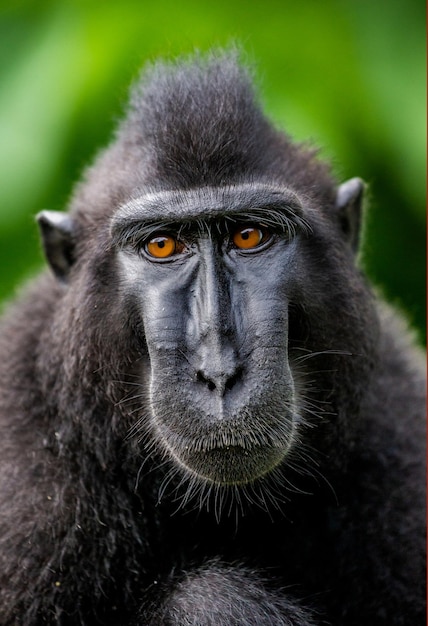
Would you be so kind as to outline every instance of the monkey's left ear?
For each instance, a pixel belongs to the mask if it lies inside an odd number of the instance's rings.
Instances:
[[[67,282],[69,271],[74,262],[75,236],[76,227],[72,218],[66,213],[54,211],[42,211],[36,217],[40,229],[42,242],[45,255],[48,262],[57,278],[62,281]]]
[[[365,185],[363,180],[357,177],[349,180],[339,186],[337,190],[335,207],[336,206],[339,220],[342,229],[353,250],[357,251],[359,245],[361,228],[362,214],[362,207]]]

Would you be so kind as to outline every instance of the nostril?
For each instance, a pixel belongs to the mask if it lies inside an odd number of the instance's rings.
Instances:
[[[242,368],[238,368],[234,375],[228,378],[226,382],[225,387],[227,390],[231,390],[239,380],[241,378],[242,374]]]
[[[206,385],[210,391],[214,391],[216,387],[215,383],[204,376],[204,374],[200,371],[198,371],[196,377],[199,382],[201,382]]]

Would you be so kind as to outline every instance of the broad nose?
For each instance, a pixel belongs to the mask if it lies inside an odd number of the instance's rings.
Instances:
[[[223,345],[220,350],[212,353],[208,346],[202,346],[199,352],[200,358],[200,366],[196,373],[196,378],[200,383],[204,384],[209,391],[218,393],[220,396],[224,396],[226,392],[231,390],[240,380],[242,376],[243,370],[242,366],[239,364],[236,353],[232,346],[228,345]]]
[[[196,281],[194,296],[195,297],[194,320],[196,332],[195,362],[196,379],[210,391],[215,392],[223,396],[227,391],[232,389],[241,378],[243,369],[239,360],[236,348],[236,332],[235,315],[232,307],[231,296],[231,280],[212,246],[208,246],[204,251],[203,258]]]

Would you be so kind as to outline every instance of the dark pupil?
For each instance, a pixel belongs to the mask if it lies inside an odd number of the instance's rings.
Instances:
[[[161,248],[163,248],[165,245],[165,240],[161,240],[156,243],[158,243],[158,247]]]
[[[249,237],[249,230],[244,230],[246,231],[242,231],[241,235],[243,240],[247,240]]]

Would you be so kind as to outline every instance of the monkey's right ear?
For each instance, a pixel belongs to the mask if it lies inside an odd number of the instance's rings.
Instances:
[[[355,253],[358,249],[360,240],[361,228],[363,199],[365,187],[365,183],[362,179],[355,177],[345,182],[338,187],[336,197],[336,209],[338,213],[339,221],[343,232]]]
[[[66,213],[54,211],[42,211],[36,217],[40,230],[43,248],[47,260],[56,277],[63,282],[67,282],[69,271],[74,262],[75,236],[76,228],[75,223],[71,217]]]

